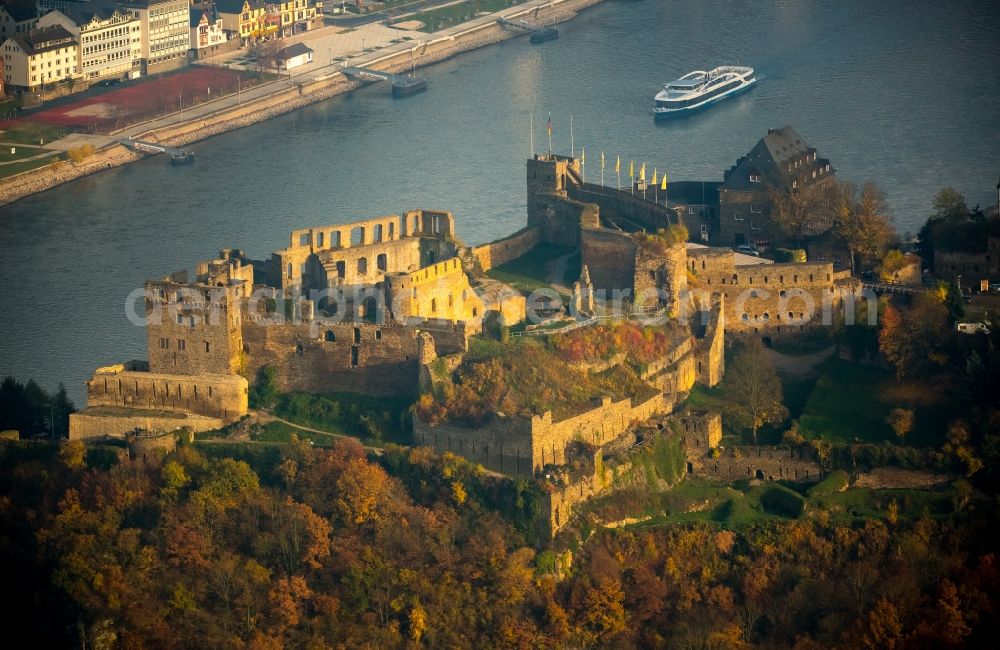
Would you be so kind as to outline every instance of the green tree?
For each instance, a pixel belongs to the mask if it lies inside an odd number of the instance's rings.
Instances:
[[[739,405],[738,410],[752,432],[753,444],[757,444],[757,433],[760,427],[766,424],[777,425],[786,419],[788,412],[783,403],[782,386],[766,350],[760,341],[754,338],[741,344],[735,356],[732,366],[729,370],[729,377]]]
[[[969,213],[965,198],[961,193],[951,187],[945,187],[940,190],[933,199],[932,204],[934,210],[932,218],[954,223],[962,222],[968,219]]]
[[[266,366],[260,369],[256,380],[249,393],[249,404],[251,408],[260,409],[270,409],[274,407],[280,394],[278,374],[277,369],[271,366]]]

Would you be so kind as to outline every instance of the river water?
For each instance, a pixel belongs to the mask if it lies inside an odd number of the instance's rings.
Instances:
[[[126,320],[124,299],[145,280],[211,257],[221,248],[235,245],[258,257],[286,244],[290,229],[346,221],[422,207],[454,211],[459,235],[468,243],[481,243],[516,230],[525,220],[524,160],[529,154],[529,118],[534,115],[536,151],[546,148],[545,121],[551,111],[555,150],[569,151],[572,114],[577,153],[586,146],[588,180],[600,179],[600,151],[668,170],[672,180],[717,179],[770,128],[791,124],[832,163],[844,180],[875,180],[886,191],[899,231],[915,231],[926,217],[932,195],[943,185],[955,185],[972,203],[994,203],[1000,135],[1000,4],[993,2],[921,2],[853,0],[779,2],[608,0],[561,27],[559,40],[532,47],[525,37],[467,54],[424,70],[430,92],[396,102],[378,85],[193,145],[198,162],[176,169],[159,157],[90,177],[0,208],[0,312],[4,319],[0,348],[0,373],[35,379],[51,390],[61,381],[82,406],[85,380],[96,366],[145,356],[144,331]],[[724,63],[750,63],[766,78],[758,87],[696,116],[654,124],[651,99],[664,82],[695,69]],[[611,162],[605,180],[614,183]]]

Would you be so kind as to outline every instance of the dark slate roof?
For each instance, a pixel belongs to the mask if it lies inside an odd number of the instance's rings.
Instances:
[[[296,43],[281,50],[277,53],[276,57],[280,59],[285,60],[304,54],[313,52],[314,51],[303,43]]]
[[[32,55],[67,46],[69,44],[76,44],[73,35],[60,25],[56,25],[26,33],[19,33],[12,36],[15,41],[27,54]]]
[[[124,14],[115,3],[98,0],[92,0],[89,2],[74,4],[60,11],[75,23],[80,26],[90,23],[95,17],[101,20],[105,20],[109,18],[117,11]]]
[[[219,12],[230,14],[237,14],[241,13],[245,3],[244,0],[216,0],[216,7]],[[260,3],[254,0],[250,0],[250,6],[253,7],[259,5]]]
[[[20,2],[16,3],[10,2],[0,2],[0,4],[6,11],[16,22],[20,22],[33,19],[38,17],[37,9],[34,2]]]
[[[817,157],[813,159],[816,149],[812,147],[790,125],[779,129],[770,129],[767,135],[759,141],[749,153],[741,158],[725,174],[721,190],[750,191],[766,191],[768,187],[783,190],[791,189],[793,181],[799,181],[800,186],[805,185],[812,181],[812,173],[829,164],[828,159]],[[762,176],[762,183],[752,183],[749,178],[752,174]],[[816,175],[818,180],[834,173],[832,169]]]

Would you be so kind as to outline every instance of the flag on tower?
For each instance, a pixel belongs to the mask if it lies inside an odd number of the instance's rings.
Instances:
[[[643,182],[647,181],[646,180],[646,165],[644,161],[640,169],[640,180]]]
[[[630,159],[629,176],[630,178],[634,178],[634,161]]]
[[[603,151],[601,151],[600,159],[601,161],[601,165],[602,171],[605,167],[605,155]]]
[[[584,164],[584,166],[586,161],[585,156],[585,147],[583,147],[581,151],[581,164]]]
[[[668,176],[667,172],[664,172],[662,179],[662,184],[661,189],[666,190],[667,190],[667,182]]]
[[[654,172],[652,177],[652,181],[651,181],[654,186],[657,185],[658,181],[658,176],[656,168],[654,166]]]
[[[550,138],[551,138],[553,129],[552,128],[551,113],[548,114],[547,129],[547,133]]]
[[[621,165],[620,155],[616,157],[615,171],[617,173],[615,174],[620,173]]]

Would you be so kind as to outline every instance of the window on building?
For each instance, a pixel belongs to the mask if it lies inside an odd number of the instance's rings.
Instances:
[[[763,205],[761,204],[751,204],[750,208],[750,212],[752,213],[756,213],[758,214],[763,212]]]
[[[758,183],[762,182],[761,176],[758,174],[750,174],[749,178],[750,182],[754,183]]]
[[[379,271],[385,272],[387,269],[387,255],[383,253],[377,256],[377,267]]]
[[[357,264],[357,270],[358,274],[366,274],[368,269],[367,266],[367,258],[362,257],[358,259]]]
[[[186,341],[182,339],[178,339],[177,346],[178,350],[183,351],[186,349]]]
[[[169,339],[167,338],[160,338],[160,348],[163,349],[169,349]]]
[[[210,343],[209,341],[205,341],[203,342],[204,346],[204,352],[209,354],[210,350]]]
[[[317,247],[323,247],[324,245],[325,234],[324,232],[320,232],[318,233],[317,234]]]

